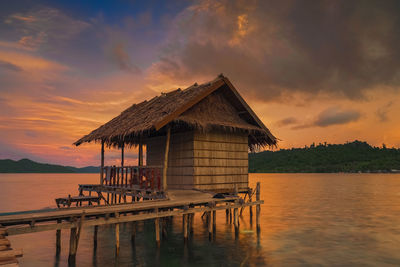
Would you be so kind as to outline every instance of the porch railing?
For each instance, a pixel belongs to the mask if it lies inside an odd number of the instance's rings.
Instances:
[[[141,189],[151,190],[155,190],[162,191],[162,178],[163,166],[126,166],[122,167],[114,166],[104,166],[101,171],[101,184],[103,185],[120,187],[131,188],[137,186]]]

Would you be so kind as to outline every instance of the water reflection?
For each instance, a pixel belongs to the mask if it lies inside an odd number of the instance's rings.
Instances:
[[[184,245],[182,230],[182,218],[175,217],[167,223],[167,235],[162,237],[161,247],[157,250],[153,222],[138,223],[135,242],[131,240],[132,224],[121,224],[120,255],[115,259],[114,226],[99,226],[97,248],[93,241],[94,227],[84,228],[79,243],[76,261],[76,266],[205,266],[239,266],[243,264],[249,266],[284,265],[400,265],[400,256],[397,251],[400,246],[400,175],[368,174],[256,174],[250,176],[251,186],[255,187],[256,181],[260,181],[262,198],[266,203],[262,206],[261,221],[261,232],[257,239],[255,223],[249,220],[249,210],[245,209],[240,220],[240,231],[236,241],[233,222],[226,218],[225,211],[218,211],[215,235],[210,243],[208,239],[208,229],[206,224],[197,213],[194,223],[194,231],[190,233],[188,242]],[[77,192],[77,183],[96,183],[98,178],[98,174],[1,174],[0,179],[0,212],[54,207],[54,198]],[[68,266],[69,231],[62,230],[61,251],[56,254],[56,232],[44,232],[10,237],[14,248],[24,248],[24,257],[20,259],[21,266]]]

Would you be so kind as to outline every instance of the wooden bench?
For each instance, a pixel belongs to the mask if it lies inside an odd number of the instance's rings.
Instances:
[[[96,204],[100,205],[100,197],[92,196],[77,196],[71,197],[70,195],[67,197],[63,198],[59,198],[55,199],[56,203],[58,208],[62,207],[70,207],[72,203],[76,203],[76,206],[82,206],[83,201],[84,202],[87,202],[89,206],[92,205],[94,204],[92,203],[98,203]]]

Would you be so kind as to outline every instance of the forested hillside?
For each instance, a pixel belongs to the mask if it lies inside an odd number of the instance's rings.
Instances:
[[[321,144],[303,148],[284,149],[277,151],[266,151],[258,153],[249,153],[249,171],[261,173],[266,172],[395,172],[400,170],[400,149],[381,147],[371,147],[367,142],[354,141],[354,142],[343,144]]]
[[[99,172],[99,167],[88,167],[78,168],[69,166],[55,165],[50,164],[38,163],[28,159],[23,159],[16,161],[8,159],[3,159],[5,160],[0,160],[0,173],[94,173]]]

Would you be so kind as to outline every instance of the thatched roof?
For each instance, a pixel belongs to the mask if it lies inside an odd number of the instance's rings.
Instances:
[[[168,93],[164,93],[147,101],[132,105],[118,116],[80,139],[73,144],[77,146],[85,142],[89,142],[93,141],[98,142],[104,141],[109,146],[119,146],[123,143],[130,145],[135,145],[142,141],[144,144],[147,137],[165,134],[165,126],[170,125],[173,131],[178,131],[183,128],[198,129],[204,131],[208,131],[212,129],[221,129],[229,131],[244,131],[249,133],[249,145],[250,149],[260,147],[276,145],[277,140],[255,114],[239,94],[227,78],[221,74],[213,81],[199,85],[195,84],[183,90],[178,89]]]

